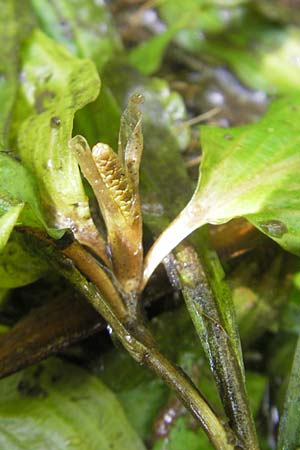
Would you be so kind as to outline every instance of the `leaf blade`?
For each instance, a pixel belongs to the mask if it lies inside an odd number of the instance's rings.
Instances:
[[[38,447],[61,449],[78,447],[83,450],[109,449],[113,443],[116,448],[124,448],[124,450],[144,450],[144,446],[128,422],[116,398],[102,382],[78,367],[55,360],[50,360],[45,363],[2,380],[0,386],[3,402],[0,408],[1,424],[0,442],[2,448],[30,449]]]
[[[144,284],[156,266],[175,246],[196,229],[206,223],[215,224],[225,223],[236,217],[244,217],[251,221],[254,225],[288,251],[300,255],[300,231],[298,225],[300,217],[300,198],[298,194],[300,187],[298,174],[300,170],[300,155],[298,151],[300,140],[297,127],[297,123],[300,118],[299,95],[284,97],[275,101],[267,113],[258,123],[224,130],[216,127],[203,127],[201,137],[203,149],[203,160],[200,170],[198,185],[192,198],[185,208],[159,238],[148,254],[145,265]]]

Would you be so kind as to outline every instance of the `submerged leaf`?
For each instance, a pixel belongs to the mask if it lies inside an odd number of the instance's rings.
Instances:
[[[284,248],[296,254],[300,254],[300,230],[299,226],[300,214],[300,183],[299,179],[300,161],[299,145],[300,139],[298,123],[300,117],[299,96],[294,96],[276,100],[266,115],[258,123],[224,130],[216,127],[203,127],[201,135],[204,156],[197,188],[190,202],[154,244],[147,257],[144,276],[145,282],[162,259],[179,243],[193,231],[206,223],[218,224],[227,222],[233,218],[243,216]]]
[[[19,450],[39,448],[58,449],[104,450],[114,449],[133,450],[145,450],[144,445],[130,425],[119,403],[113,393],[98,379],[87,372],[75,366],[53,359],[45,363],[2,380],[0,386],[1,391],[0,422],[0,445],[1,449]]]
[[[94,247],[94,251],[98,251],[99,255],[105,258],[105,246],[100,237],[91,218],[88,201],[84,191],[76,161],[73,154],[69,151],[68,144],[72,131],[75,112],[89,102],[95,99],[99,92],[100,82],[95,67],[91,61],[78,59],[39,31],[35,31],[28,42],[23,51],[23,66],[21,92],[32,113],[24,122],[19,133],[19,152],[23,162],[34,174],[38,182],[47,221],[52,227],[61,228],[71,228],[75,235],[81,242]]]
[[[49,267],[46,261],[31,251],[24,241],[23,236],[16,233],[14,236],[13,234],[0,255],[0,288],[9,289],[27,285],[37,280],[49,272]]]

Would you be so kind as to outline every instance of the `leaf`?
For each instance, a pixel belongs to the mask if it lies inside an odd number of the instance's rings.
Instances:
[[[50,2],[46,0],[32,0],[33,8],[40,22],[41,28],[56,41],[62,44],[71,52],[82,58],[87,58],[93,60],[99,71],[110,58],[120,53],[122,47],[120,39],[116,30],[113,25],[111,16],[107,6],[101,2],[93,2],[77,0],[71,2],[67,0],[55,0]]]
[[[39,449],[64,450],[77,448],[81,450],[109,450],[113,448],[128,450],[144,450],[144,446],[128,422],[121,407],[116,398],[112,393],[101,381],[80,368],[52,358],[47,362],[2,380],[0,384],[1,397],[0,416],[0,447],[4,449],[17,450],[30,450]]]
[[[300,55],[300,33],[298,28],[292,26],[283,28],[256,20],[250,21],[245,20],[241,27],[234,30],[214,39],[207,40],[200,45],[201,53],[207,53],[228,64],[236,73],[244,83],[254,89],[260,89],[272,94],[277,93],[291,93],[295,91],[299,91],[299,82],[300,68],[298,63]]]
[[[298,342],[295,350],[292,368],[291,370],[290,377],[285,400],[283,414],[280,423],[278,442],[278,450],[282,450],[297,449],[300,445],[300,417],[299,413],[300,397],[299,393],[300,391],[300,381],[299,377],[300,365],[300,338],[298,338]]]
[[[6,43],[2,47],[0,58],[0,101],[1,105],[0,116],[0,149],[9,149],[9,135],[10,131],[12,110],[16,97],[19,78],[19,53],[20,43],[28,34],[33,24],[32,10],[28,5],[28,0],[23,0],[22,5],[16,0],[9,0],[2,4],[0,15],[0,42]]]
[[[4,248],[15,225],[22,210],[24,206],[24,204],[20,204],[13,207],[7,212],[2,216],[0,218],[0,255]]]
[[[22,54],[23,65],[22,74],[21,93],[31,111],[30,115],[22,124],[18,139],[19,153],[23,162],[34,175],[38,183],[47,222],[51,227],[60,228],[71,228],[75,235],[82,243],[93,244],[96,251],[98,245],[100,257],[105,254],[104,244],[91,219],[87,196],[84,191],[77,163],[73,155],[68,148],[68,142],[71,137],[74,116],[75,112],[89,102],[95,99],[98,94],[100,82],[95,67],[91,61],[78,59],[39,31],[35,31],[24,48]]]
[[[142,73],[146,75],[149,75],[155,72],[159,69],[165,51],[167,47],[171,40],[178,31],[183,25],[175,23],[176,25],[172,27],[172,26],[162,33],[157,35],[146,41],[142,43],[130,51],[129,56],[129,60],[131,64],[135,67]]]
[[[299,96],[293,95],[275,101],[268,112],[258,123],[224,130],[216,127],[203,127],[201,135],[203,150],[203,159],[197,188],[190,202],[156,242],[147,256],[144,277],[146,281],[160,261],[180,242],[193,231],[206,223],[218,224],[227,222],[233,218],[243,216],[284,248],[296,254],[300,254],[300,238],[299,225],[300,213],[299,178],[300,162],[298,121],[300,117]]]
[[[17,73],[15,49],[16,43],[16,25],[14,19],[14,7],[12,1],[7,1],[2,5],[0,15],[0,41],[7,44],[2,46],[0,62],[0,71],[1,75],[0,80],[0,100],[1,104],[0,117],[0,149],[7,147],[7,133],[9,126],[11,110],[14,102],[17,86]]]
[[[10,239],[0,255],[0,288],[9,289],[27,285],[35,281],[44,275],[49,271],[49,267],[46,261],[39,256],[31,252],[28,245],[23,240],[22,236],[15,234]]]

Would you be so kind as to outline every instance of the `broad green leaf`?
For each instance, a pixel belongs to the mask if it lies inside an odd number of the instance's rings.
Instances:
[[[0,445],[1,449],[18,450],[32,450],[36,449],[63,450],[75,449],[86,450],[109,450],[113,448],[125,450],[145,450],[144,445],[131,427],[119,403],[114,395],[101,381],[80,368],[55,359],[51,359],[44,363],[9,377],[0,382],[1,401],[0,410]]]
[[[181,25],[176,23],[175,26],[170,26],[167,30],[160,34],[156,35],[152,38],[142,43],[133,49],[129,54],[129,59],[130,63],[138,69],[142,73],[146,75],[152,74],[159,69],[165,51],[168,45],[173,37],[181,27]]]
[[[10,239],[4,248],[0,255],[0,288],[5,289],[11,289],[29,284],[37,280],[49,272],[49,267],[46,261],[39,256],[30,251],[30,247],[25,242],[22,235],[17,234],[12,234]]]
[[[43,201],[44,213],[49,226],[57,228],[71,228],[77,238],[82,242],[101,240],[91,219],[87,196],[84,191],[77,163],[73,155],[68,148],[68,142],[71,137],[75,112],[89,102],[95,99],[99,92],[99,79],[94,64],[88,60],[81,60],[73,56],[69,52],[39,31],[35,31],[27,42],[22,52],[22,68],[21,95],[31,111],[28,118],[23,122],[19,134],[18,146],[22,161],[34,175],[38,183],[40,194]]]
[[[145,273],[145,281],[158,264],[176,245],[193,231],[206,223],[216,224],[225,223],[233,218],[243,216],[284,248],[293,253],[300,255],[300,230],[299,226],[300,214],[299,178],[300,162],[299,144],[300,140],[298,125],[300,115],[299,96],[293,95],[274,101],[268,112],[258,123],[235,128],[223,129],[215,127],[202,127],[201,140],[203,148],[203,156],[198,185],[192,198],[185,208],[155,243],[147,258]]]
[[[95,1],[73,0],[71,2],[67,0],[55,0],[50,2],[46,0],[31,0],[33,8],[39,20],[42,29],[50,36],[58,42],[62,44],[73,53],[80,57],[93,60],[99,71],[109,59],[119,53],[121,49],[121,43],[118,35],[113,25],[112,20],[107,7],[104,3]]]
[[[277,450],[287,450],[300,448],[300,417],[299,413],[300,403],[300,380],[299,376],[300,368],[300,338],[298,338],[298,342],[296,347],[288,386],[285,401],[283,413],[280,424]]]
[[[0,255],[4,248],[15,225],[22,210],[24,206],[24,204],[20,204],[13,207],[7,212],[2,216],[0,218]]]

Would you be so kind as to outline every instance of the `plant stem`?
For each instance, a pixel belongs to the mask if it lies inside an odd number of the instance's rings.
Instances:
[[[160,377],[174,390],[185,405],[197,419],[207,434],[213,446],[219,450],[234,450],[234,446],[236,439],[231,430],[226,428],[212,410],[193,383],[184,373],[183,371],[174,365],[158,351],[148,330],[142,325],[138,323],[124,322],[118,316],[109,303],[109,298],[105,298],[99,291],[95,285],[88,281],[85,277],[89,278],[96,276],[90,274],[90,270],[100,270],[100,267],[86,264],[84,276],[78,271],[72,263],[68,264],[63,254],[47,242],[39,243],[37,251],[42,252],[47,258],[50,264],[76,288],[101,315],[112,328],[125,348],[136,361],[149,367]],[[82,248],[82,252],[86,251]]]
[[[259,448],[254,424],[245,385],[244,372],[239,340],[231,302],[230,292],[222,279],[222,272],[217,261],[214,261],[214,254],[208,254],[207,236],[204,231],[200,238],[206,237],[206,242],[201,242],[202,253],[199,258],[192,245],[183,244],[175,251],[177,262],[177,268],[181,282],[186,305],[207,356],[218,387],[225,411],[230,420],[230,425],[238,437],[240,447],[246,450],[255,450]]]

